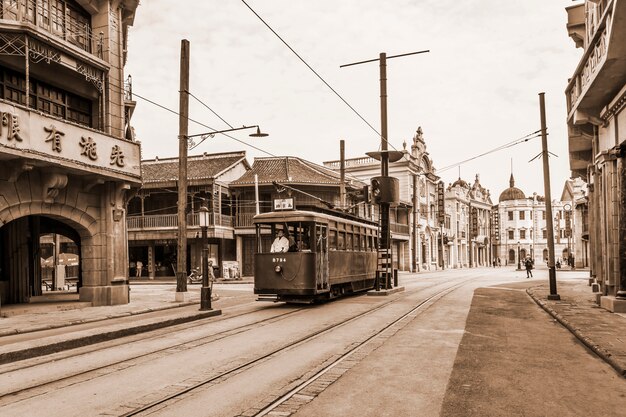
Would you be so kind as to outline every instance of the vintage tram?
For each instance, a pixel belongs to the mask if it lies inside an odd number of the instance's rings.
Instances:
[[[302,303],[310,303],[373,288],[375,284],[377,263],[378,228],[376,223],[337,211],[317,209],[316,211],[296,210],[277,211],[256,215],[253,220],[256,228],[257,245],[255,259],[254,293],[259,295],[259,300],[271,300]],[[273,247],[272,243],[279,230],[289,239],[288,250],[277,252],[272,250],[283,250]]]

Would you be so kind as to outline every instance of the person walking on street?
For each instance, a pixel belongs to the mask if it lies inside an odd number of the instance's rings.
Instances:
[[[141,260],[138,260],[136,263],[136,277],[141,277],[142,273],[143,263]]]
[[[530,258],[526,258],[525,263],[525,267],[527,275],[527,278],[533,277],[532,272],[533,264],[532,266],[532,261]]]

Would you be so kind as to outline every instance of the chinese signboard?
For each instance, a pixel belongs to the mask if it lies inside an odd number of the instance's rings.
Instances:
[[[91,171],[102,169],[107,170],[106,174],[115,177],[133,177],[140,178],[140,148],[138,143],[112,137],[91,129],[82,127],[3,103],[0,103],[0,151],[21,154],[31,159],[57,159],[62,166]]]

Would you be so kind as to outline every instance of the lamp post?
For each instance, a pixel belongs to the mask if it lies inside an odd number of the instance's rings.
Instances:
[[[520,270],[521,270],[521,260],[520,256],[521,254],[520,241],[518,241],[518,249],[517,253],[518,263],[517,269]]]
[[[202,273],[203,281],[201,291],[201,297],[200,310],[211,310],[211,289],[209,280],[208,259],[208,242],[207,231],[210,219],[209,216],[209,211],[206,205],[202,205],[199,210],[199,224],[201,229],[202,249]]]

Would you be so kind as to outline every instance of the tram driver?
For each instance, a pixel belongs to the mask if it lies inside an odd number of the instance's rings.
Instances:
[[[288,238],[284,236],[284,233],[282,229],[277,230],[277,236],[271,246],[270,252],[287,252],[289,248],[290,244],[290,243]]]

